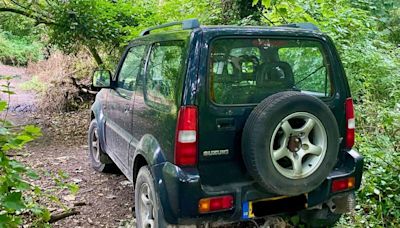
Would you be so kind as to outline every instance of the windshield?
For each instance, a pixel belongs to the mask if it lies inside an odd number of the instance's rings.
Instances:
[[[269,95],[282,91],[292,90],[298,91],[320,97],[330,97],[333,93],[331,85],[330,65],[321,43],[317,41],[311,40],[295,39],[225,38],[216,40],[212,42],[209,62],[209,84],[211,100],[219,104],[247,104],[258,103]]]

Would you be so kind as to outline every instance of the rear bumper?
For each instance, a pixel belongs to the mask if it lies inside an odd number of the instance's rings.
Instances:
[[[227,222],[234,221],[245,220],[246,202],[262,199],[276,197],[276,195],[266,192],[254,182],[236,183],[214,187],[206,186],[201,185],[200,177],[196,168],[188,168],[182,169],[169,162],[165,162],[151,167],[154,175],[156,187],[158,191],[165,219],[169,224],[190,224],[207,221],[214,221],[222,219]],[[316,189],[306,195],[306,207],[311,208],[325,202],[339,194],[343,194],[343,192],[333,193],[330,191],[333,179],[349,177],[355,177],[355,187],[345,192],[351,192],[357,190],[360,186],[362,174],[363,162],[363,158],[359,153],[353,150],[342,153],[338,163],[334,169],[322,184]],[[206,214],[198,214],[198,202],[202,198],[224,195],[229,194],[234,196],[234,208],[228,211]]]

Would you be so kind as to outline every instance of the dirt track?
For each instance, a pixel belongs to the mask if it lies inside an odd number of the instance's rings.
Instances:
[[[80,214],[67,217],[51,225],[55,227],[117,227],[127,223],[132,220],[133,188],[123,175],[117,174],[103,174],[95,172],[90,166],[87,157],[86,133],[88,125],[88,110],[65,114],[39,115],[35,112],[35,105],[36,97],[34,93],[21,90],[20,84],[30,79],[23,68],[19,68],[0,65],[0,75],[16,76],[11,82],[12,90],[17,93],[11,96],[10,103],[10,112],[7,119],[18,125],[35,124],[42,128],[43,136],[27,146],[26,150],[18,152],[17,156],[41,174],[41,178],[34,183],[45,189],[57,189],[55,193],[66,206],[75,208]],[[54,178],[60,170],[68,175],[64,182],[75,183],[79,186],[78,194],[72,195],[67,189],[63,190],[55,187]],[[51,203],[50,208],[52,213],[62,212],[61,207]],[[1,99],[7,99],[6,95],[2,95]]]

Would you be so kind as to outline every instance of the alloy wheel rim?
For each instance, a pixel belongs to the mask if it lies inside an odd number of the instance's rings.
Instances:
[[[321,164],[326,154],[327,148],[327,136],[325,128],[319,119],[310,113],[304,112],[297,112],[289,115],[280,121],[280,122],[275,129],[271,138],[270,149],[271,156],[274,166],[281,175],[291,179],[300,179],[305,178],[313,174]]]
[[[92,153],[93,157],[96,162],[100,163],[100,149],[98,137],[97,128],[94,128],[92,133],[91,148]]]
[[[141,219],[141,227],[147,228],[151,228],[155,227],[154,224],[154,214],[155,216],[154,200],[149,186],[147,183],[143,183],[140,189],[139,196],[139,207],[140,205],[139,211]]]

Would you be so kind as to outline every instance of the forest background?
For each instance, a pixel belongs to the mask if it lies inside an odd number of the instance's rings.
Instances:
[[[318,26],[321,31],[331,36],[339,50],[351,88],[356,110],[356,147],[365,157],[365,169],[361,190],[357,192],[357,205],[355,211],[345,216],[341,221],[341,225],[372,227],[393,227],[400,224],[400,26],[400,2],[396,0],[257,0],[250,1],[242,0],[99,0],[95,1],[75,0],[0,0],[0,60],[3,64],[26,67],[33,76],[30,81],[24,83],[25,89],[32,89],[41,94],[40,109],[57,112],[66,112],[87,107],[94,96],[89,93],[91,72],[98,67],[114,69],[124,47],[145,28],[167,22],[191,18],[198,18],[202,24],[222,24],[271,26],[297,22],[311,22]],[[0,186],[1,218],[13,225],[22,223],[18,210],[30,210],[39,223],[46,224],[50,217],[45,207],[37,206],[31,198],[30,205],[21,192],[33,189],[13,179],[16,172],[22,176],[36,177],[28,168],[7,159],[7,150],[21,147],[39,135],[37,128],[29,127],[13,132],[11,125],[3,124],[0,130],[1,157],[0,162],[1,170]],[[0,110],[4,110],[6,105],[3,100],[0,104]],[[6,187],[14,186],[14,190],[10,190]]]

